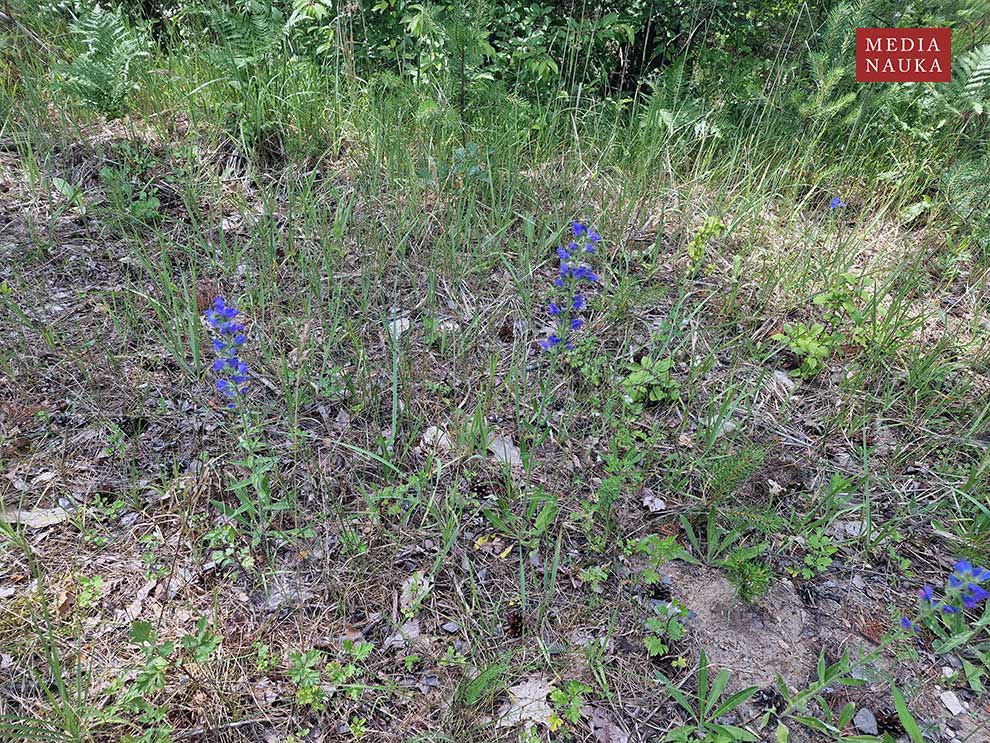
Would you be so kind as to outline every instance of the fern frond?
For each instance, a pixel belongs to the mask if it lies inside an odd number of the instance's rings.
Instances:
[[[60,80],[60,87],[71,97],[77,99],[84,105],[99,111],[109,117],[117,117],[126,112],[132,95],[140,89],[141,65],[149,56],[150,41],[143,34],[129,27],[120,9],[107,10],[98,5],[85,9],[69,26],[82,51],[69,63],[55,68]]]
[[[958,65],[966,94],[971,97],[983,98],[987,87],[990,83],[990,44],[985,44],[961,55],[958,61]]]

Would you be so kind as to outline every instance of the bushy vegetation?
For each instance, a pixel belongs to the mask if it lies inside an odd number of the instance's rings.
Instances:
[[[11,5],[0,12],[0,470],[0,740],[318,740],[850,741],[982,740],[988,730],[990,505],[990,17],[984,1],[639,0],[623,3],[193,0],[98,4],[86,1]],[[941,84],[856,84],[855,28],[886,25],[953,28],[953,82]]]

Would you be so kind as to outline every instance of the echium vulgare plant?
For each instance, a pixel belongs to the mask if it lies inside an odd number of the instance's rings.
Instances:
[[[239,355],[241,348],[247,341],[244,326],[235,320],[240,314],[238,310],[232,306],[227,305],[222,297],[217,297],[210,309],[205,312],[205,320],[217,334],[211,341],[217,356],[212,366],[213,371],[217,374],[216,386],[218,391],[230,399],[228,407],[235,408],[248,389],[248,368]]]
[[[214,502],[218,509],[231,520],[250,529],[252,547],[259,543],[274,512],[288,508],[288,504],[272,501],[271,474],[276,462],[275,458],[260,454],[264,444],[261,438],[259,427],[253,424],[247,396],[249,368],[240,355],[247,341],[244,325],[237,320],[241,313],[221,297],[217,297],[211,307],[203,314],[206,322],[214,332],[212,344],[217,357],[211,367],[217,376],[216,388],[228,401],[227,407],[236,412],[240,431],[238,446],[244,453],[244,458],[234,463],[248,472],[247,477],[232,484],[232,488],[239,503],[235,509],[222,502]],[[241,566],[246,567],[246,558],[240,557]]]
[[[976,609],[990,598],[990,592],[982,586],[990,580],[990,571],[982,567],[975,567],[967,560],[961,559],[956,562],[943,587],[941,599],[936,598],[934,586],[926,585],[919,592],[919,612],[915,620],[902,616],[901,623],[903,628],[916,632],[920,632],[920,625],[927,627],[942,641],[942,648],[936,647],[936,651],[945,651],[945,646],[949,643],[954,647],[972,638],[981,627],[969,627],[965,612]]]
[[[550,350],[561,347],[573,350],[572,334],[583,326],[584,320],[579,313],[586,307],[586,298],[582,290],[585,285],[598,283],[599,277],[588,263],[595,250],[602,237],[584,223],[574,222],[572,226],[573,239],[565,246],[558,247],[557,251],[560,261],[559,275],[554,284],[557,290],[549,303],[548,312],[554,321],[555,327],[548,337],[539,343],[543,349]]]

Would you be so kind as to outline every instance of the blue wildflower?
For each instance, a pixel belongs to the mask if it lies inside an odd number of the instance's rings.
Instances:
[[[217,297],[211,307],[204,314],[205,321],[218,333],[212,340],[212,346],[217,356],[210,368],[219,375],[215,386],[220,393],[234,400],[246,394],[249,370],[247,365],[239,358],[239,352],[247,340],[243,325],[234,321],[240,314],[238,310],[232,306],[227,305],[222,297]],[[228,406],[236,408],[236,402],[232,401]]]
[[[839,208],[843,208],[847,206],[846,202],[844,202],[840,197],[836,196],[831,199],[828,207],[830,211]]]
[[[573,350],[575,346],[571,338],[571,333],[580,329],[585,323],[584,319],[576,315],[586,306],[586,299],[578,287],[584,282],[595,284],[600,278],[584,260],[588,254],[595,253],[594,245],[601,241],[601,236],[583,223],[573,221],[571,229],[574,238],[565,246],[557,247],[556,252],[560,259],[559,274],[553,283],[555,287],[562,290],[563,297],[554,298],[549,303],[549,313],[555,320],[555,329],[548,338],[540,342],[542,348],[549,350],[563,344],[564,349]]]
[[[934,589],[931,585],[925,585],[919,592],[922,617],[929,617],[934,614],[951,615],[960,619],[964,609],[973,609],[990,599],[990,590],[980,585],[990,580],[990,571],[981,566],[974,567],[968,560],[960,559],[955,564],[946,579],[942,600],[935,600]],[[903,618],[900,623],[906,628],[913,628],[904,622],[911,623],[911,619]]]
[[[974,581],[980,583],[990,579],[990,571],[982,567],[974,567],[968,560],[960,559],[955,564],[953,570],[961,579]]]
[[[912,632],[916,633],[920,633],[920,627],[910,619],[906,616],[901,618],[900,623],[903,628]]]
[[[589,267],[582,265],[575,268],[571,269],[571,273],[575,279],[580,280],[578,281],[585,280],[595,284],[599,278]]]
[[[982,602],[990,597],[990,592],[972,583],[962,595],[964,606],[969,609],[975,608]]]

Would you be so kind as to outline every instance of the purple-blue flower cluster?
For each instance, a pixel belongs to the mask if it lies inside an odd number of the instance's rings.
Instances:
[[[950,615],[960,614],[964,609],[974,609],[990,598],[990,592],[981,585],[990,581],[990,571],[982,567],[974,567],[968,560],[960,559],[955,564],[946,581],[941,600],[936,600],[933,586],[925,585],[919,592],[922,617],[939,613]],[[908,618],[903,616],[900,624],[905,628],[916,632],[919,631],[918,625]]]
[[[247,339],[244,333],[245,327],[234,319],[241,315],[235,307],[226,304],[222,297],[217,297],[210,309],[205,312],[204,317],[216,334],[212,341],[212,345],[217,357],[212,365],[212,369],[218,376],[216,383],[217,390],[232,400],[229,407],[235,407],[235,400],[247,393],[249,368],[240,358],[239,353]]]
[[[541,347],[547,351],[561,346],[569,350],[573,350],[572,333],[580,329],[585,321],[579,314],[585,307],[587,302],[582,290],[584,284],[596,284],[600,279],[589,264],[590,256],[596,253],[596,248],[602,237],[584,224],[575,221],[572,225],[573,239],[565,246],[557,247],[557,253],[560,259],[559,275],[554,284],[559,291],[549,304],[548,311],[555,324],[553,332],[544,340],[540,341]]]
[[[839,196],[834,196],[831,200],[828,207],[830,211],[839,208],[843,208],[847,206],[847,203],[842,200]]]

